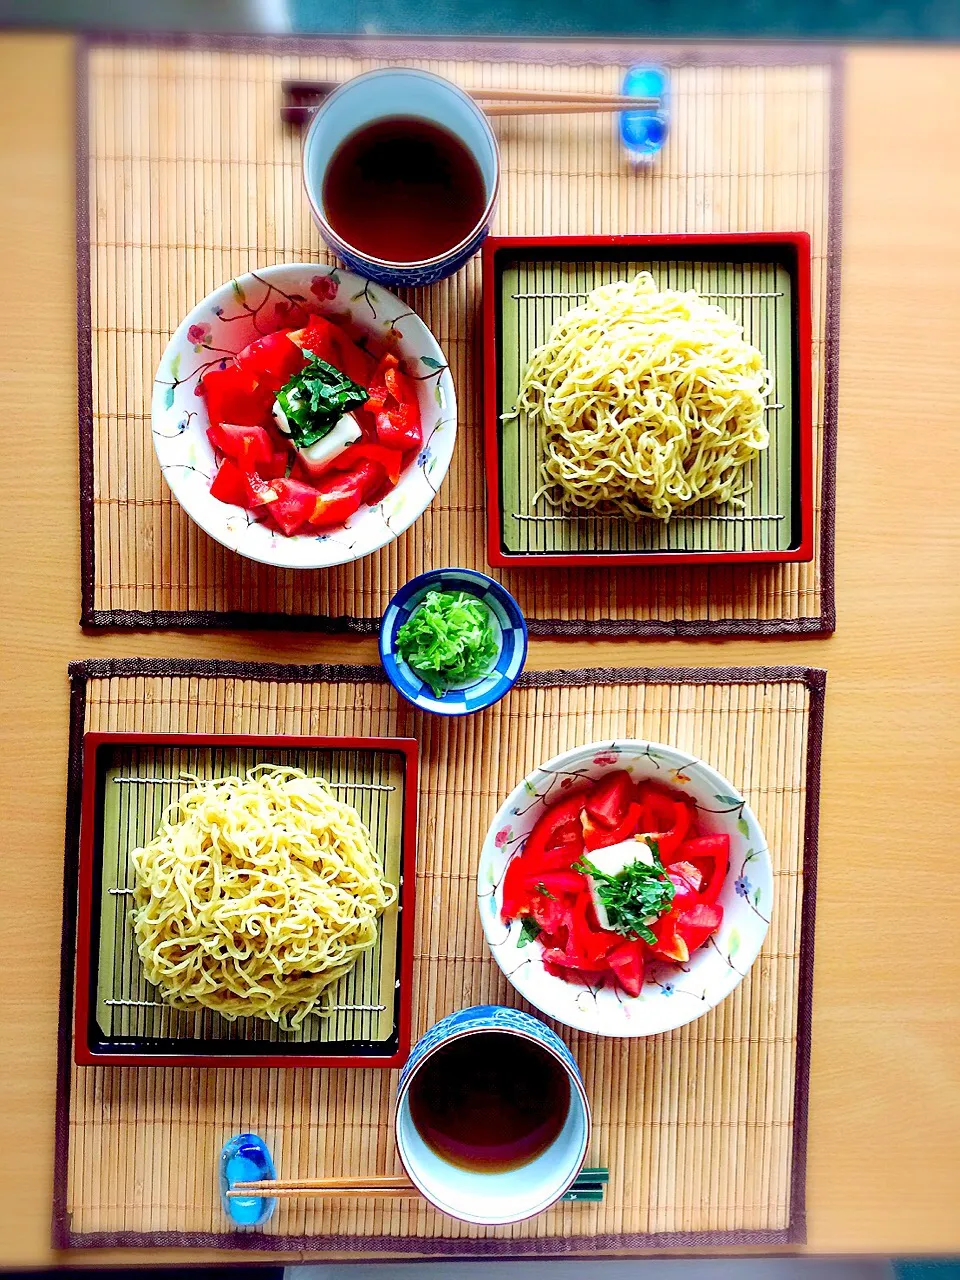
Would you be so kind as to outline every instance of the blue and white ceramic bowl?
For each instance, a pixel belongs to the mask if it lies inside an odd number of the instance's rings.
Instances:
[[[414,287],[429,284],[453,274],[478,251],[490,228],[499,195],[500,163],[498,144],[487,117],[471,96],[450,81],[421,69],[391,67],[368,72],[347,81],[326,98],[312,118],[304,140],[303,167],[305,189],[322,238],[352,271],[391,287]],[[461,242],[437,256],[414,262],[396,262],[365,254],[341,238],[328,221],[323,200],[324,176],[334,154],[344,139],[374,121],[400,114],[416,117],[441,126],[455,134],[477,162],[484,184],[487,203],[475,227]]]
[[[521,609],[508,591],[492,578],[480,572],[461,568],[445,568],[426,572],[411,580],[392,598],[382,618],[379,639],[381,661],[391,682],[400,694],[420,709],[447,716],[468,714],[493,705],[512,688],[523,668],[527,651],[527,629]],[[499,631],[500,652],[491,672],[466,685],[449,689],[439,698],[431,688],[399,655],[396,649],[396,633],[410,618],[430,590],[470,593],[486,604]]]
[[[441,1211],[460,1220],[483,1225],[501,1225],[529,1218],[548,1208],[564,1195],[578,1175],[586,1157],[591,1127],[590,1107],[578,1065],[562,1039],[539,1019],[523,1011],[500,1006],[475,1006],[449,1015],[430,1028],[413,1049],[401,1073],[398,1088],[396,1135],[399,1155],[410,1178],[425,1197]],[[423,1064],[439,1050],[462,1037],[504,1032],[530,1040],[562,1063],[570,1082],[570,1103],[565,1122],[554,1143],[528,1164],[505,1172],[491,1173],[465,1169],[447,1162],[425,1143],[412,1121],[408,1097],[410,1085]]]
[[[739,985],[758,956],[768,930],[774,902],[774,878],[770,854],[759,822],[737,786],[692,753],[664,744],[624,738],[576,747],[539,766],[518,784],[499,811],[489,829],[480,856],[477,889],[481,923],[492,954],[510,982],[527,1001],[562,1024],[594,1034],[622,1038],[658,1034],[681,1026],[707,1013]],[[518,920],[505,924],[500,915],[504,877],[509,860],[520,852],[537,819],[572,787],[599,780],[612,770],[626,770],[635,781],[654,780],[684,793],[696,807],[698,824],[704,834],[728,834],[730,841],[730,865],[718,900],[725,914],[718,932],[683,965],[657,961],[648,964],[641,993],[631,998],[614,985],[587,986],[570,983],[545,971],[540,944],[525,944]]]

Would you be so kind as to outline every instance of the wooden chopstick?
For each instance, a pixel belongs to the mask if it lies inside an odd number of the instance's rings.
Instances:
[[[368,1176],[262,1180],[237,1182],[226,1192],[227,1198],[246,1198],[252,1196],[288,1198],[300,1195],[317,1196],[338,1196],[347,1195],[368,1198],[378,1196],[399,1197],[420,1195],[419,1191],[409,1179],[402,1175],[394,1176]],[[587,1199],[602,1194],[602,1187],[609,1181],[606,1168],[586,1168],[581,1171],[567,1195],[571,1198]]]
[[[637,98],[612,95],[604,99],[591,102],[563,101],[505,102],[477,103],[489,117],[523,116],[617,112],[627,110],[659,109],[660,100],[655,98]],[[321,105],[315,102],[311,104],[281,105],[280,114],[283,123],[295,125],[305,125]]]
[[[591,102],[581,102],[560,97],[557,101],[515,102],[505,102],[479,103],[486,115],[493,117],[523,115],[578,114],[653,109],[660,107],[660,100],[655,98],[638,98],[619,95],[611,95]]]
[[[364,1197],[379,1196],[401,1196],[420,1195],[419,1191],[411,1181],[403,1176],[389,1177],[375,1177],[371,1176],[309,1179],[284,1179],[238,1182],[226,1193],[228,1198],[242,1198],[258,1195],[273,1197],[288,1197],[305,1194],[310,1195],[347,1195]]]
[[[641,98],[612,93],[559,90],[479,87],[463,90],[476,99],[490,102],[543,103],[563,102],[609,106],[620,105],[640,108],[660,106],[661,100],[656,97]],[[281,90],[285,96],[297,101],[305,99],[316,100],[326,96],[340,85],[337,81],[282,80]]]
[[[559,90],[475,88],[467,90],[491,117],[519,115],[542,115],[654,109],[660,108],[661,99],[654,97],[633,97],[628,95]],[[285,101],[280,110],[282,122],[301,126],[308,123],[323,99],[338,86],[338,82],[289,79],[281,82]]]

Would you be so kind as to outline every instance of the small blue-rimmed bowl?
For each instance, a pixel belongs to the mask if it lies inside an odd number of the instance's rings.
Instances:
[[[420,709],[448,716],[469,714],[494,704],[510,690],[522,671],[527,651],[527,629],[521,609],[508,591],[492,578],[480,572],[461,568],[442,568],[421,574],[402,587],[391,600],[382,618],[379,636],[379,649],[382,663],[391,682],[401,695]],[[396,652],[396,633],[410,618],[430,590],[449,592],[461,591],[475,596],[487,606],[499,631],[500,650],[496,661],[489,673],[464,686],[451,688],[439,696]]]

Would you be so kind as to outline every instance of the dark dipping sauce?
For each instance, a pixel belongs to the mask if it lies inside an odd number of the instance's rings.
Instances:
[[[323,210],[331,227],[347,244],[370,256],[403,263],[420,261],[444,253],[464,240],[478,225],[487,203],[482,173],[470,152],[452,132],[431,122],[412,117],[398,116],[378,120],[354,132],[339,145],[329,162],[322,189]]]
[[[524,1038],[499,1031],[466,1036],[437,1051],[413,1078],[408,1097],[411,1119],[427,1145],[440,1157],[461,1168],[490,1173],[504,1172],[523,1166],[545,1151],[557,1138],[564,1125],[570,1105],[570,1080],[564,1068],[552,1055]]]

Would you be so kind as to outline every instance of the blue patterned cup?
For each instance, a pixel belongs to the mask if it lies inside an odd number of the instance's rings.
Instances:
[[[498,145],[488,119],[472,97],[450,81],[418,68],[381,68],[347,80],[324,100],[312,119],[304,140],[303,167],[305,189],[323,240],[352,271],[391,287],[414,287],[429,284],[453,274],[478,251],[489,230],[499,195],[500,162]],[[436,256],[413,262],[399,262],[375,257],[350,245],[331,226],[324,207],[323,190],[325,173],[338,147],[356,131],[374,122],[399,115],[410,116],[441,126],[454,134],[474,158],[483,180],[486,202],[476,226],[457,244]]]
[[[590,1138],[591,1122],[590,1107],[577,1063],[561,1038],[541,1021],[524,1011],[486,1004],[455,1012],[433,1025],[416,1044],[401,1073],[398,1088],[396,1135],[399,1153],[407,1173],[422,1194],[441,1211],[462,1221],[483,1225],[501,1225],[533,1217],[558,1201],[572,1185],[583,1166]],[[409,1087],[424,1064],[440,1050],[463,1037],[478,1037],[491,1032],[521,1036],[561,1063],[570,1082],[570,1098],[564,1123],[553,1143],[526,1164],[500,1173],[463,1168],[446,1160],[424,1141],[414,1122],[409,1105]]]

